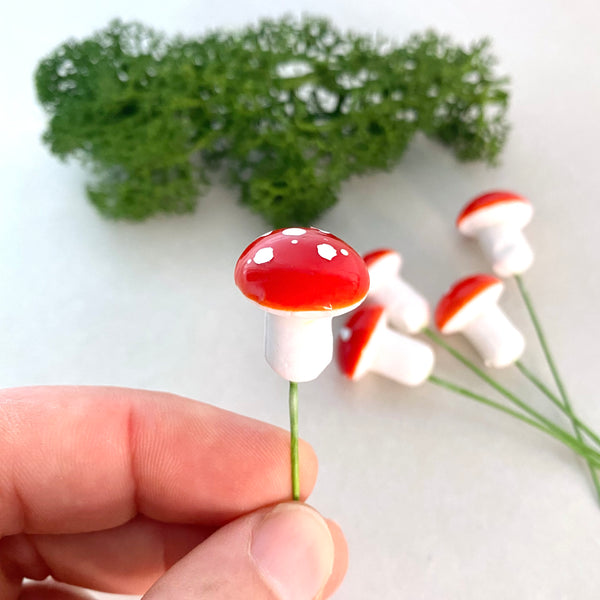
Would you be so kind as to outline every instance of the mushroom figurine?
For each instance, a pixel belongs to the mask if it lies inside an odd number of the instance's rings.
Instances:
[[[388,249],[377,249],[362,256],[368,268],[371,282],[369,296],[374,302],[385,306],[390,324],[402,331],[412,334],[417,333],[427,326],[430,316],[430,310],[427,300],[400,277],[400,271],[402,264],[402,257],[398,252]]]
[[[462,333],[472,344],[480,354],[486,366],[499,368],[513,364],[523,353],[525,346],[524,338],[497,304],[505,286],[501,280],[491,275],[477,274],[458,281],[452,287],[440,300],[435,311],[435,321],[438,328],[443,334]]]
[[[504,277],[525,272],[533,263],[533,252],[522,231],[532,218],[534,208],[526,198],[509,191],[493,191],[476,197],[463,208],[456,221],[456,225],[460,232],[466,236],[477,238],[484,252],[491,261],[494,272],[499,276]]]
[[[369,289],[369,276],[365,263],[359,254],[338,237],[316,228],[294,228],[275,230],[260,237],[249,245],[240,256],[235,268],[235,282],[243,294],[266,311],[265,330],[265,354],[267,362],[282,377],[292,382],[303,382],[315,379],[331,361],[333,352],[332,318],[356,308],[365,298]]]
[[[387,326],[385,306],[368,302],[353,313],[338,334],[337,353],[337,361],[341,371],[352,380],[358,380],[369,372],[374,372],[408,386],[419,386],[431,375],[435,360],[433,351],[427,344],[392,330]]]

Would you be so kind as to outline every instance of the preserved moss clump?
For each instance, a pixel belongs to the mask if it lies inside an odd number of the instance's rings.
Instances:
[[[459,159],[495,162],[507,136],[507,79],[496,77],[488,40],[478,41],[466,49],[431,31],[413,36],[401,47],[376,37],[340,32],[323,18],[283,19],[232,32],[217,31],[196,39],[170,38],[138,23],[114,22],[84,41],[68,41],[41,62],[36,73],[37,96],[51,118],[44,139],[54,154],[64,159],[72,156],[85,162],[93,173],[87,194],[103,215],[117,219],[141,220],[158,213],[184,213],[194,211],[212,168],[224,172],[229,182],[240,187],[240,201],[262,215],[272,226],[309,225],[337,201],[340,183],[351,175],[390,168],[397,163],[413,136],[419,131],[451,147]]]

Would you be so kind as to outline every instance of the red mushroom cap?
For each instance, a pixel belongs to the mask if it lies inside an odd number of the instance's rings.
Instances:
[[[369,275],[365,264],[360,255],[343,241],[332,234],[313,228],[286,228],[273,231],[260,237],[249,245],[239,258],[235,268],[235,282],[244,295],[267,309],[286,312],[329,312],[348,308],[361,302],[369,291]]]
[[[361,368],[361,360],[370,341],[379,324],[384,317],[384,307],[377,304],[367,304],[362,306],[353,313],[339,333],[337,351],[337,359],[340,370],[350,379],[358,378],[365,369]]]
[[[370,291],[375,292],[383,286],[387,285],[389,281],[398,277],[402,263],[402,258],[400,254],[394,250],[388,249],[376,249],[362,256],[368,269],[370,277]]]
[[[435,321],[438,328],[442,333],[451,333],[460,329],[459,322],[463,320],[460,314],[469,309],[478,298],[482,298],[484,292],[489,291],[489,301],[496,302],[504,287],[501,280],[496,277],[485,274],[478,274],[463,279],[455,283],[451,288],[439,301],[435,313]],[[478,312],[475,306],[473,312]]]
[[[457,225],[466,217],[475,212],[483,208],[493,205],[505,203],[520,202],[530,204],[528,199],[513,192],[507,191],[492,191],[478,196],[466,204],[457,218]]]
[[[367,266],[368,267],[377,262],[384,257],[398,255],[398,253],[391,249],[382,248],[371,251],[363,255],[363,259]]]
[[[472,229],[478,229],[482,224],[487,225],[506,220],[515,220],[518,227],[523,227],[530,221],[533,211],[531,204],[525,197],[509,191],[491,191],[475,198],[465,205],[456,220],[456,225],[462,233],[469,235]]]

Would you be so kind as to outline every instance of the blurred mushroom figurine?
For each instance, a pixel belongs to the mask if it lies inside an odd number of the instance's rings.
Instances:
[[[526,271],[533,263],[533,252],[522,232],[533,216],[533,207],[527,199],[517,194],[506,191],[494,191],[479,196],[471,201],[463,208],[456,221],[457,228],[464,235],[477,238],[484,252],[491,261],[494,272],[501,277],[505,277]]]
[[[356,308],[365,298],[369,288],[369,276],[365,263],[358,253],[336,236],[315,228],[287,228],[273,231],[258,238],[244,250],[235,267],[235,281],[242,293],[266,311],[265,330],[265,353],[267,362],[280,375],[293,383],[314,380],[331,361],[333,352],[332,318]]]
[[[460,280],[440,299],[435,312],[436,325],[443,334],[461,333],[466,336],[480,354],[486,366],[501,368],[507,366],[518,360],[525,348],[525,339],[499,307],[497,302],[504,289],[502,281],[494,276],[479,274]]]
[[[402,258],[398,252],[388,249],[379,249],[368,253],[363,257],[368,269],[371,282],[369,296],[374,302],[385,306],[390,324],[403,331],[413,334],[418,332],[427,326],[430,316],[429,306],[426,299],[400,277],[400,269],[402,265]]]
[[[337,361],[342,372],[350,379],[357,380],[369,372],[374,372],[408,386],[419,386],[431,375],[435,360],[433,350],[426,344],[392,330],[387,326],[385,309],[382,305],[367,303],[353,313],[339,333],[337,349]]]

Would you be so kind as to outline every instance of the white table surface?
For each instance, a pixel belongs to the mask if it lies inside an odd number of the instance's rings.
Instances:
[[[85,174],[78,164],[60,164],[38,140],[46,120],[35,100],[31,78],[37,60],[71,35],[84,36],[116,17],[137,19],[170,32],[201,33],[210,27],[242,25],[263,16],[308,12],[329,15],[341,26],[364,32],[381,32],[401,42],[412,32],[432,26],[464,42],[491,35],[500,66],[512,78],[511,134],[499,168],[458,163],[449,152],[429,141],[417,138],[395,170],[345,182],[339,203],[316,224],[349,241],[361,252],[383,245],[398,248],[405,257],[405,277],[433,301],[458,277],[487,268],[476,246],[460,239],[452,227],[457,210],[470,197],[488,188],[508,187],[531,197],[537,212],[526,232],[538,256],[526,279],[578,411],[600,429],[600,403],[598,395],[600,277],[599,273],[600,5],[595,0],[405,1],[342,2],[337,0],[194,2],[184,0],[84,3],[69,0],[56,3],[10,3],[0,39],[3,86],[0,101],[0,385],[105,384],[165,390],[199,399],[286,427],[287,423],[286,384],[270,371],[262,356],[262,316],[234,288],[231,269],[245,245],[269,227],[236,203],[235,191],[214,185],[193,216],[156,218],[139,225],[104,221],[84,197]],[[563,447],[520,423],[428,385],[411,391],[374,376],[352,385],[331,366],[318,380],[301,386],[301,435],[313,445],[320,459],[320,475],[311,503],[343,526],[352,553],[348,575],[336,598],[348,600],[502,600],[515,597],[530,600],[591,600],[600,594],[600,513],[582,463]],[[509,283],[502,305],[531,341],[523,360],[535,371],[548,375],[515,286]],[[498,375],[547,414],[557,416],[512,368]],[[440,351],[437,373],[483,388]]]

